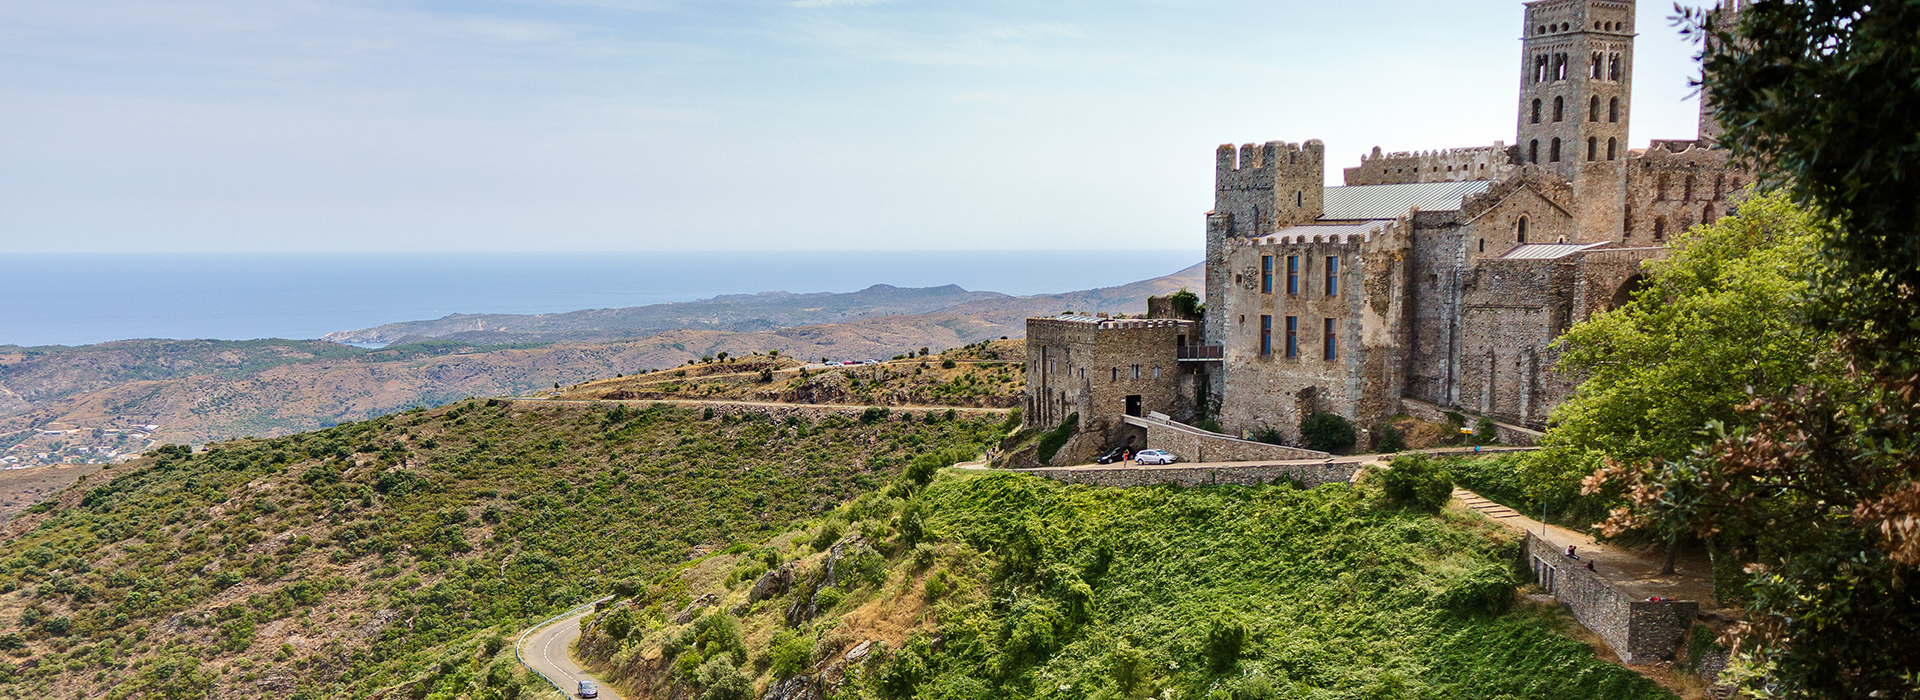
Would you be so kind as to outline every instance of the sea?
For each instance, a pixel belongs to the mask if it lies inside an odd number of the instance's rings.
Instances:
[[[457,314],[532,314],[698,300],[720,295],[766,292],[852,292],[877,284],[911,287],[958,285],[969,290],[1026,295],[1116,286],[1180,271],[1201,261],[1201,250],[1079,250],[1071,251],[886,251],[579,253],[0,254],[0,345],[79,345],[134,338],[246,340],[264,338],[311,339],[333,332]]]

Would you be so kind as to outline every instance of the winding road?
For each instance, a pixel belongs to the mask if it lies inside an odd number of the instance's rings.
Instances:
[[[621,696],[605,683],[582,670],[570,656],[569,650],[574,640],[580,635],[580,622],[594,611],[590,604],[531,632],[520,641],[519,652],[523,663],[549,680],[567,697],[574,697],[580,680],[593,680],[599,688],[599,697],[603,700],[621,700]]]

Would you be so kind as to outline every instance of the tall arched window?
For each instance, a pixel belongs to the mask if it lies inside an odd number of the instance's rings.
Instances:
[[[1529,162],[1537,164],[1539,161],[1539,141],[1536,139],[1529,142],[1529,154],[1528,158]]]
[[[1656,186],[1655,201],[1665,201],[1667,198],[1667,191],[1669,187],[1669,176],[1663,172],[1656,178]]]
[[[1658,216],[1654,218],[1653,240],[1663,240],[1666,232],[1666,217],[1662,216]]]
[[[1544,54],[1536,57],[1535,66],[1535,83],[1542,83],[1547,80],[1549,73],[1549,58]]]
[[[1550,162],[1560,162],[1561,158],[1561,139],[1556,137],[1551,140],[1550,145]]]
[[[1603,66],[1603,56],[1599,53],[1592,53],[1590,56],[1589,77],[1594,80],[1598,80],[1602,78]]]
[[[1695,177],[1690,174],[1685,176],[1683,183],[1683,194],[1682,201],[1690,201],[1694,199],[1695,189]]]
[[[1541,122],[1543,102],[1539,99],[1534,99],[1532,103],[1531,116],[1531,123],[1536,124]]]
[[[1617,123],[1619,119],[1619,99],[1617,98],[1611,98],[1609,103],[1608,120],[1611,123]]]
[[[1609,81],[1618,82],[1621,78],[1621,66],[1622,58],[1620,54],[1613,54],[1609,60]]]
[[[1607,160],[1612,161],[1617,159],[1617,139],[1609,137],[1607,148]]]
[[[1590,99],[1589,122],[1598,122],[1600,115],[1600,97],[1594,96]]]
[[[1564,117],[1564,98],[1556,96],[1553,107],[1553,116],[1552,121],[1557,123],[1563,121]]]
[[[1586,160],[1591,162],[1597,160],[1597,137],[1589,137],[1587,143]]]
[[[1517,243],[1525,244],[1527,240],[1529,221],[1528,217],[1522,216],[1518,221],[1516,225]]]

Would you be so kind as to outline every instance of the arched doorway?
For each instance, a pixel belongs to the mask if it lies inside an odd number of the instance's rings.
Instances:
[[[1615,290],[1606,308],[1610,310],[1621,308],[1631,301],[1633,297],[1646,283],[1645,277],[1640,274],[1634,274],[1626,280]]]

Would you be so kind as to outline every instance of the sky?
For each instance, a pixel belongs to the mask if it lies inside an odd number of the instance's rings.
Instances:
[[[1330,180],[1376,145],[1391,151],[1489,145],[1514,139],[1523,4],[1506,0],[535,0],[0,0],[0,252],[1197,249],[1212,200],[1213,148],[1222,143],[1324,140]],[[1667,21],[1671,3],[1640,2],[1631,144],[1696,135],[1692,48]]]

